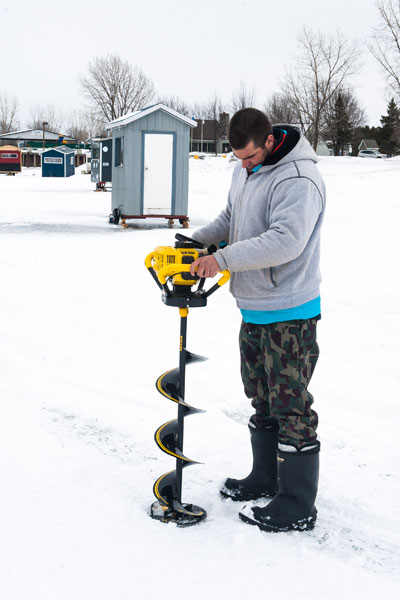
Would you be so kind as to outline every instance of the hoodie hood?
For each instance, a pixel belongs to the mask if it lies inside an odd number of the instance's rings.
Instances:
[[[273,153],[267,157],[258,172],[264,172],[294,161],[309,160],[316,164],[319,160],[315,152],[306,138],[301,133],[300,129],[296,126],[283,124],[279,124],[273,126],[273,131],[275,139],[275,145]]]

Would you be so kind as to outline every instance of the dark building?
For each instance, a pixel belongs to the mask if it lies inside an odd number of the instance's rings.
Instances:
[[[204,120],[200,119],[197,120],[197,126],[191,131],[191,151],[196,152],[213,153],[220,154],[230,152],[231,148],[228,140],[229,124],[230,121],[229,114],[224,112],[220,114],[219,120],[208,119]]]

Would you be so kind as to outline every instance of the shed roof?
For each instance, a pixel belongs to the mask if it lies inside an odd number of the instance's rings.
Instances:
[[[105,137],[107,138],[101,137],[94,137],[89,139],[85,141],[87,141],[87,143],[99,142],[108,141],[112,140],[112,137]]]
[[[159,103],[142,109],[138,111],[133,112],[123,116],[113,121],[106,125],[106,129],[110,130],[118,127],[123,126],[142,118],[150,114],[159,110],[171,115],[177,119],[182,121],[187,124],[191,127],[196,127],[197,123],[193,120],[161,103]]]
[[[18,147],[10,145],[3,145],[5,146],[0,146],[0,151],[20,151],[20,149]]]
[[[49,148],[49,149],[43,151],[42,154],[44,154],[51,151],[54,151],[65,154],[74,153],[75,151],[75,150],[64,146],[60,146],[60,147],[53,148]]]

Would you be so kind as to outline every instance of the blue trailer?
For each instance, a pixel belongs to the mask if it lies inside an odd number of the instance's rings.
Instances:
[[[75,174],[75,153],[73,149],[64,146],[52,148],[42,152],[42,177],[68,177]]]

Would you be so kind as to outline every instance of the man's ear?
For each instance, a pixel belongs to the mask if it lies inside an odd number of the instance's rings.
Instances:
[[[267,138],[265,143],[265,147],[268,149],[270,149],[272,146],[274,142],[274,138],[273,134],[269,134]]]

